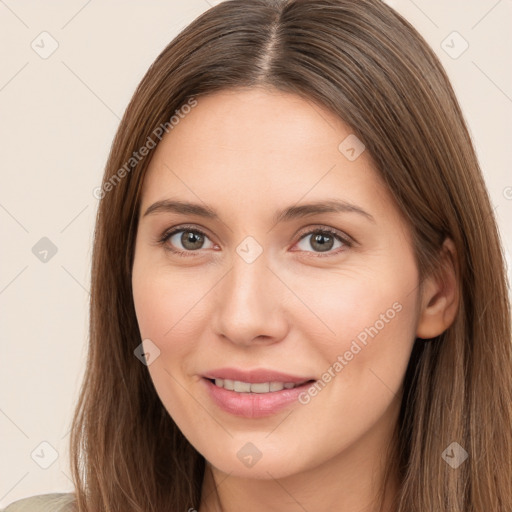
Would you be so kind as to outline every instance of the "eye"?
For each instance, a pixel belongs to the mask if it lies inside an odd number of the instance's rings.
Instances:
[[[183,226],[179,226],[169,231],[165,232],[158,241],[167,250],[181,256],[195,256],[194,252],[203,249],[214,248],[215,246],[204,232],[194,227]],[[353,245],[350,238],[330,228],[316,228],[302,234],[296,245],[302,251],[306,252],[323,253],[327,256],[335,255],[345,250]],[[205,241],[210,241],[210,247],[205,247]],[[323,254],[317,254],[317,256],[324,256]],[[308,251],[310,247],[314,251]],[[310,238],[309,242],[306,240]]]
[[[297,245],[302,250],[309,252],[329,253],[327,255],[337,254],[347,248],[352,246],[352,244],[348,237],[343,236],[338,232],[328,228],[317,228],[304,234],[301,237]],[[308,251],[308,248],[313,248],[313,251]],[[333,248],[342,250],[332,251]]]
[[[168,250],[175,253],[186,256],[193,255],[188,253],[199,250],[212,247],[204,247],[205,240],[209,240],[208,236],[199,229],[190,227],[182,226],[165,233],[159,241]],[[214,244],[210,241],[213,246]]]

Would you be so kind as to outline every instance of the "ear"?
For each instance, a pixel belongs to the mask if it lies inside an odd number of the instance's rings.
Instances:
[[[438,272],[430,276],[424,281],[420,298],[420,310],[417,328],[416,337],[424,339],[431,339],[441,334],[453,323],[458,309],[459,301],[458,270],[456,248],[451,238],[446,238],[441,249],[441,264]]]

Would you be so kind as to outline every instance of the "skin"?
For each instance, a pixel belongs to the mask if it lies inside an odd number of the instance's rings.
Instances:
[[[375,168],[367,150],[352,162],[337,148],[352,129],[331,112],[297,95],[261,88],[221,91],[198,99],[198,104],[157,145],[143,185],[133,272],[133,296],[142,339],[149,339],[161,352],[148,369],[160,399],[180,429],[208,462],[199,512],[219,510],[230,511],[374,511],[388,445],[398,416],[403,379],[415,337],[430,338],[442,333],[453,321],[457,305],[456,270],[447,256],[442,278],[425,280],[420,289],[409,228]],[[258,419],[240,418],[218,408],[207,395],[200,377],[205,371],[220,367],[265,368],[318,379],[349,349],[353,340],[397,303],[402,307],[338,373],[305,406],[297,402],[274,415]],[[275,211],[293,205],[332,199],[348,200],[370,214],[374,220],[354,212],[329,212],[273,223]],[[219,220],[166,211],[143,215],[154,202],[170,198],[208,205],[218,213]],[[167,230],[186,223],[206,233],[203,244],[182,245],[181,232],[163,244],[157,241]],[[309,233],[314,228],[330,228],[357,241],[351,246],[335,240],[324,253]],[[264,252],[250,264],[235,251],[248,235],[255,239]],[[236,453],[249,441],[263,454],[252,468],[241,463]],[[383,510],[390,510],[390,500],[398,486],[394,474],[387,489]],[[453,243],[445,241],[446,256],[454,255]],[[171,253],[166,247],[189,252],[187,257]]]

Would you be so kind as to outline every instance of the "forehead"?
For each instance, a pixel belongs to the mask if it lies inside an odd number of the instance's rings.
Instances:
[[[309,200],[320,200],[339,196],[344,199],[386,205],[391,199],[368,153],[347,124],[335,114],[310,100],[294,94],[261,88],[225,90],[197,98],[197,105],[181,116],[179,121],[163,138],[156,148],[145,178],[143,188],[143,209],[151,202],[174,196],[224,205],[235,204],[240,207],[258,204],[299,202],[303,198]],[[354,159],[346,157],[347,144],[362,153]]]
[[[306,98],[290,93],[261,87],[224,90],[198,98],[197,105],[181,118],[179,122],[164,139],[170,139],[172,133],[174,141],[181,144],[194,143],[200,149],[218,148],[218,143],[222,143],[222,148],[249,152],[256,149],[254,142],[265,143],[268,152],[281,152],[290,147],[301,145],[308,147],[335,145],[341,133],[350,134],[350,128],[336,115]],[[191,131],[195,133],[193,142],[188,140]]]

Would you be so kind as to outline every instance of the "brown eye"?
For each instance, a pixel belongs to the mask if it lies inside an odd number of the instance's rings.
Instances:
[[[328,229],[317,229],[304,234],[301,238],[298,244],[299,249],[307,252],[328,253],[337,254],[339,251],[335,249],[341,249],[344,247],[350,247],[351,245],[350,241],[346,239],[336,232]]]
[[[204,235],[191,231],[183,231],[181,236],[180,241],[183,247],[188,250],[195,250],[200,249],[204,242]]]
[[[318,233],[311,235],[310,245],[314,248],[319,250],[320,252],[324,252],[330,250],[333,246],[335,241],[333,236],[328,234],[327,235],[322,233]]]
[[[184,253],[196,251],[206,248],[205,243],[209,239],[206,234],[201,231],[196,229],[186,228],[182,228],[174,229],[174,230],[166,234],[161,238],[160,242],[169,250],[176,253]],[[211,246],[209,248],[213,247],[213,243],[210,241]]]

